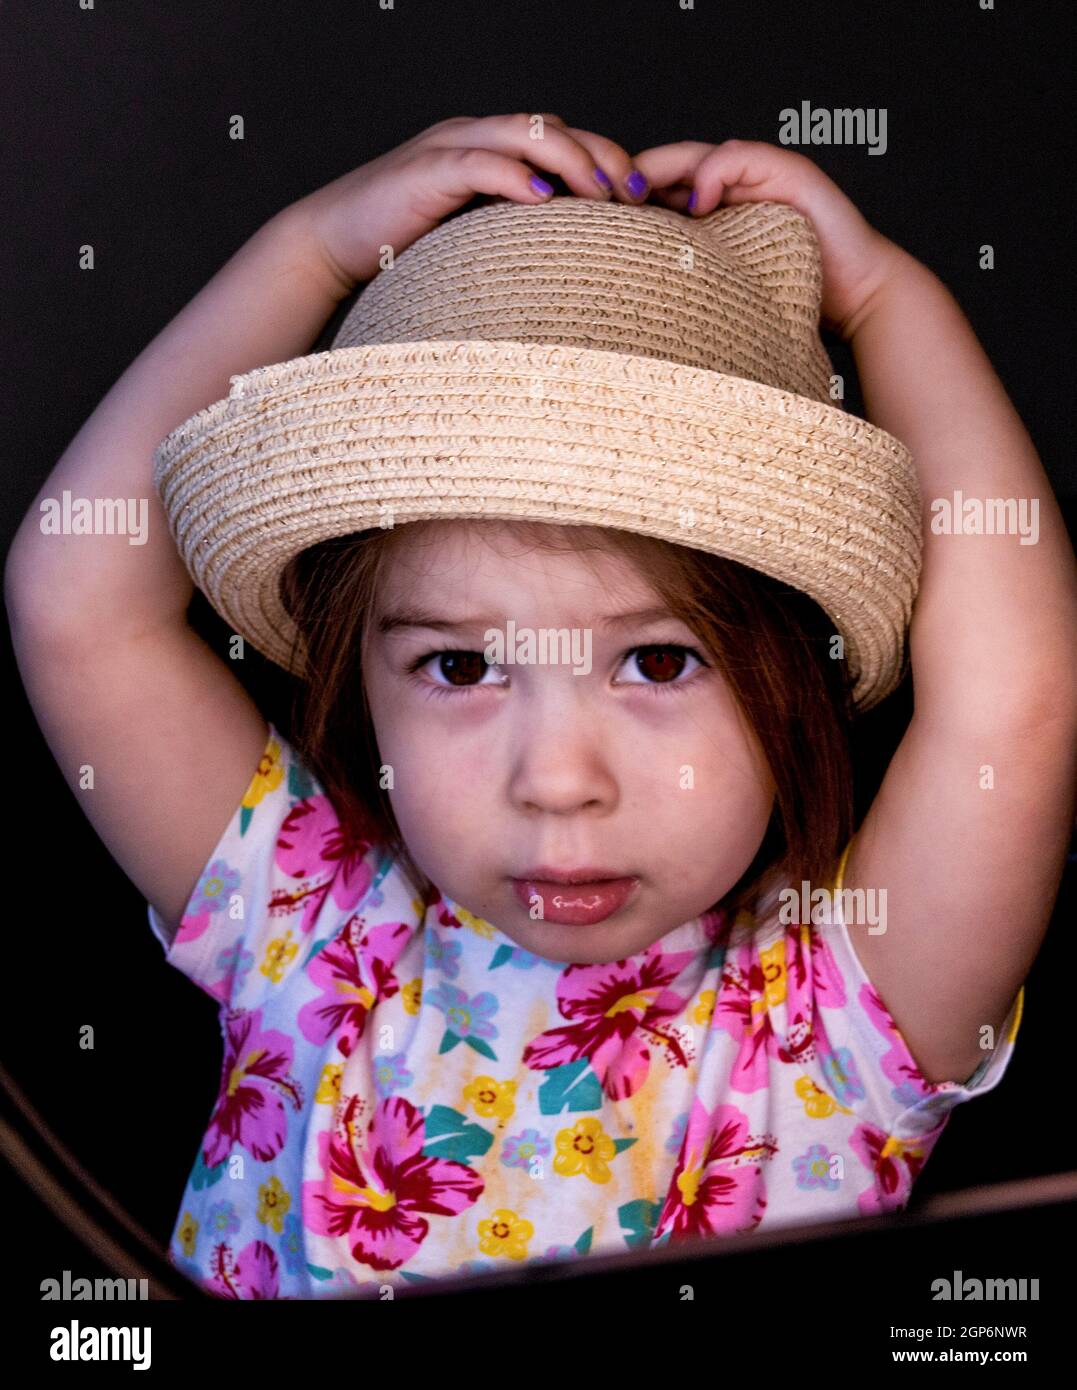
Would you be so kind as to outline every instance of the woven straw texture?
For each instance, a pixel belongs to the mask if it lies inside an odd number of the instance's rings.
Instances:
[[[406,250],[362,291],[329,350],[232,377],[230,394],[172,430],[154,454],[154,480],[180,552],[195,582],[220,614],[265,656],[301,676],[311,675],[278,591],[281,570],[297,551],[332,535],[426,519],[534,520],[624,528],[736,559],[812,595],[844,635],[856,707],[869,709],[897,684],[921,559],[920,498],[909,450],[888,433],[829,401],[831,365],[818,335],[821,274],[817,241],[808,219],[781,203],[744,204],[695,220],[666,209],[557,197],[545,205],[491,204],[445,222]]]

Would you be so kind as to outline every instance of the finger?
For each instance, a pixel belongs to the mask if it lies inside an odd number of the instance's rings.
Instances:
[[[691,211],[692,216],[704,215],[723,203],[733,205],[748,202],[769,200],[786,203],[797,208],[810,217],[814,216],[814,203],[827,196],[825,187],[829,182],[820,169],[799,152],[759,142],[732,139],[707,148],[690,175],[697,197]]]
[[[686,186],[678,186],[672,189],[661,190],[651,195],[670,209],[688,214],[693,209],[689,209],[689,202],[693,193],[693,189]]]
[[[573,192],[580,196],[601,200],[611,197],[612,189],[604,185],[595,172],[596,161],[589,148],[571,135],[561,118],[547,113],[520,114],[481,118],[471,122],[452,122],[435,134],[436,145],[442,147],[472,146],[514,155],[541,170],[556,173]]]
[[[588,150],[597,168],[601,169],[611,181],[615,195],[622,201],[632,204],[639,203],[651,191],[651,186],[628,152],[614,141],[596,133],[579,128],[569,127],[567,132]]]
[[[533,168],[509,154],[475,145],[457,147],[429,147],[415,157],[417,184],[425,195],[421,208],[422,214],[433,222],[440,220],[478,193],[524,203],[537,204],[548,202],[554,191],[547,181],[548,193],[531,181],[537,177]]]
[[[713,143],[694,141],[683,141],[652,148],[635,154],[634,162],[647,179],[654,190],[667,190],[678,185],[683,185],[690,190],[694,185],[695,171],[705,156],[717,148]]]

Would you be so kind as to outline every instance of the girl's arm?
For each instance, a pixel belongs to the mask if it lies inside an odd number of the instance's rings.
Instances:
[[[1073,818],[1077,744],[1077,572],[1059,507],[1028,435],[953,295],[929,269],[889,242],[890,269],[844,329],[855,356],[869,418],[905,442],[914,457],[923,496],[924,567],[908,638],[915,700],[912,720],[849,854],[844,886],[887,891],[887,931],[850,928],[860,959],[929,1080],[962,1080],[975,1068],[1003,1022],[1042,942],[1055,900]],[[1000,499],[1026,535],[967,533],[943,525],[970,500]]]
[[[608,138],[568,126],[557,114],[523,114],[444,120],[287,207],[259,229],[115,383],[57,463],[20,527],[5,565],[5,595],[17,659],[37,719],[69,785],[113,856],[168,923],[176,922],[255,769],[269,732],[259,712],[231,671],[186,624],[193,589],[152,484],[152,452],[159,441],[190,415],[228,394],[230,376],[306,353],[340,300],[379,271],[384,246],[398,254],[479,192],[531,204],[545,201],[554,190],[535,183],[535,167],[557,173],[579,196],[638,201],[629,154]],[[42,498],[62,499],[65,489],[75,498],[130,499],[146,507],[146,543],[131,546],[126,535],[43,535],[40,526]],[[595,181],[598,161],[609,176]]]
[[[169,924],[176,922],[213,847],[254,773],[267,736],[266,722],[232,671],[187,624],[186,612],[193,590],[152,483],[152,452],[161,438],[192,413],[227,394],[230,375],[307,351],[345,291],[314,253],[299,204],[291,206],[262,226],[124,372],[79,431],[44,483],[16,534],[5,564],[5,596],[16,657],[34,714],[69,786],[112,856]],[[146,518],[145,543],[131,544],[126,534],[43,534],[39,501],[62,498],[66,489],[75,498],[132,499]]]
[[[928,1080],[965,1080],[992,1046],[1041,943],[1055,900],[1073,815],[1077,724],[1077,573],[1058,507],[1029,437],[952,295],[932,272],[878,232],[825,173],[801,153],[760,142],[729,140],[717,145],[684,141],[639,152],[635,160],[661,200],[674,207],[702,216],[724,203],[773,200],[794,205],[811,220],[822,252],[822,321],[851,341],[870,419],[909,446],[923,493],[924,564],[909,635],[915,713],[850,850],[844,887],[885,892],[885,917],[873,911],[849,932],[862,963]],[[1035,544],[1022,544],[1020,535],[943,534],[932,530],[936,498],[953,503],[954,493],[982,501],[999,497],[1037,525]]]

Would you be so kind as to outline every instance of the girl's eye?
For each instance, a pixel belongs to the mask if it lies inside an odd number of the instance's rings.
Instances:
[[[486,661],[482,652],[456,649],[442,649],[422,655],[408,665],[407,672],[413,675],[429,663],[433,663],[434,680],[417,679],[425,695],[448,696],[467,695],[481,686],[500,686],[505,684],[505,678],[487,680],[483,679],[489,672],[498,672],[501,668]],[[641,680],[629,679],[620,683],[641,686],[656,694],[664,690],[678,691],[683,689],[692,682],[679,679],[685,668],[685,658],[689,657],[702,668],[709,665],[693,647],[666,643],[636,647],[627,652],[622,660]]]
[[[708,665],[694,648],[672,644],[654,644],[635,648],[626,655],[626,661],[634,657],[629,669],[633,669],[644,677],[642,684],[648,685],[654,691],[664,686],[679,690],[684,688],[688,682],[678,679],[685,667],[685,657],[689,656],[701,667]],[[626,684],[637,684],[630,680]]]
[[[462,690],[466,692],[481,683],[488,685],[500,683],[496,681],[482,681],[487,672],[498,671],[498,667],[487,662],[482,652],[451,649],[443,649],[435,652],[428,653],[408,665],[408,672],[415,673],[430,662],[435,662],[433,670],[447,681],[447,685],[422,681],[418,682],[438,694],[452,694]]]

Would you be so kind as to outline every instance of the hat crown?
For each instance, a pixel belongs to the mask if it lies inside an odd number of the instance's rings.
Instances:
[[[630,206],[575,197],[558,197],[537,206],[500,200],[446,220],[411,245],[362,289],[333,341],[333,349],[422,340],[503,340],[587,348],[660,359],[758,382],[833,405],[829,390],[832,367],[818,334],[822,284],[819,244],[809,220],[796,209],[773,201],[721,207],[698,219],[654,205]]]

